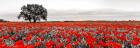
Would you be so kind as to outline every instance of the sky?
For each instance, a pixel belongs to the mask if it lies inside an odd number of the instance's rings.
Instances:
[[[92,19],[99,20],[114,20],[114,19],[117,20],[127,20],[131,19],[138,20],[140,19],[138,18],[140,14],[138,14],[140,11],[140,0],[10,0],[12,1],[8,0],[0,0],[0,18],[7,20],[15,21],[18,20],[15,16],[19,16],[18,15],[21,10],[20,9],[23,5],[30,4],[41,4],[46,8],[48,9],[48,14],[49,12],[48,19],[49,21],[53,21],[58,20],[58,21],[73,20],[94,20]],[[132,12],[134,13],[129,15],[126,17],[125,15],[125,19],[123,15],[120,15],[120,13],[123,14],[131,13]],[[76,13],[78,13],[77,17],[73,15]],[[88,16],[87,15],[89,13],[93,13],[93,14],[92,14]],[[83,13],[80,17],[79,11],[81,14],[81,12]],[[105,13],[103,15],[99,16],[101,13]],[[112,14],[112,11],[116,12],[114,13],[116,14]],[[135,14],[138,16],[132,16],[130,15],[135,15]],[[97,14],[95,15],[94,13],[96,13],[98,12],[98,15]],[[108,14],[106,12],[106,11],[110,13]],[[110,16],[107,17],[107,15],[110,15]],[[103,18],[106,17],[106,19]],[[70,19],[65,19],[68,18]],[[111,18],[112,18],[112,19],[108,19]],[[84,15],[85,13],[86,15]],[[59,15],[60,14],[62,15]],[[72,15],[69,15],[70,14]]]

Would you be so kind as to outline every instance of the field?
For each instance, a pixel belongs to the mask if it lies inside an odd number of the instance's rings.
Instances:
[[[36,23],[20,22],[0,22],[0,48],[128,48],[139,48],[140,40],[140,22],[138,21],[78,21],[76,22],[40,22]]]

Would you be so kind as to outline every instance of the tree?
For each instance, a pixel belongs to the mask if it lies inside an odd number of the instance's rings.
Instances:
[[[47,20],[46,17],[47,19],[47,9],[45,9],[42,5],[36,4],[29,4],[25,5],[21,7],[21,11],[18,17],[19,20],[22,16],[24,20],[29,20],[31,23],[33,19],[33,23],[34,22],[38,21],[36,20],[40,21],[40,19]]]

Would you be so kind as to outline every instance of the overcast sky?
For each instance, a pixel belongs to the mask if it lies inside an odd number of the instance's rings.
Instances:
[[[0,18],[2,18],[6,19],[6,18],[1,16],[3,15],[4,17],[5,13],[6,15],[9,14],[9,15],[12,14],[18,14],[19,11],[20,13],[20,9],[23,5],[30,4],[41,4],[46,8],[49,10],[61,10],[59,11],[68,10],[82,10],[87,11],[94,10],[92,11],[96,10],[94,11],[99,10],[107,10],[105,9],[109,10],[113,10],[111,9],[121,11],[136,12],[140,12],[140,0],[0,0],[0,16],[1,14]],[[8,19],[12,18],[11,20],[15,18],[15,17],[10,16]],[[121,18],[122,20],[126,18]],[[132,17],[127,16],[130,18]],[[95,18],[98,19],[98,18],[99,17]],[[50,18],[49,18],[50,20],[52,19]]]

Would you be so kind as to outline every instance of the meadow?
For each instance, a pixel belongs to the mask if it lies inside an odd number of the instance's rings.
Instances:
[[[22,22],[0,22],[0,48],[128,48],[139,48],[140,40],[140,22],[138,21],[78,21],[76,22],[40,22],[36,23]]]

